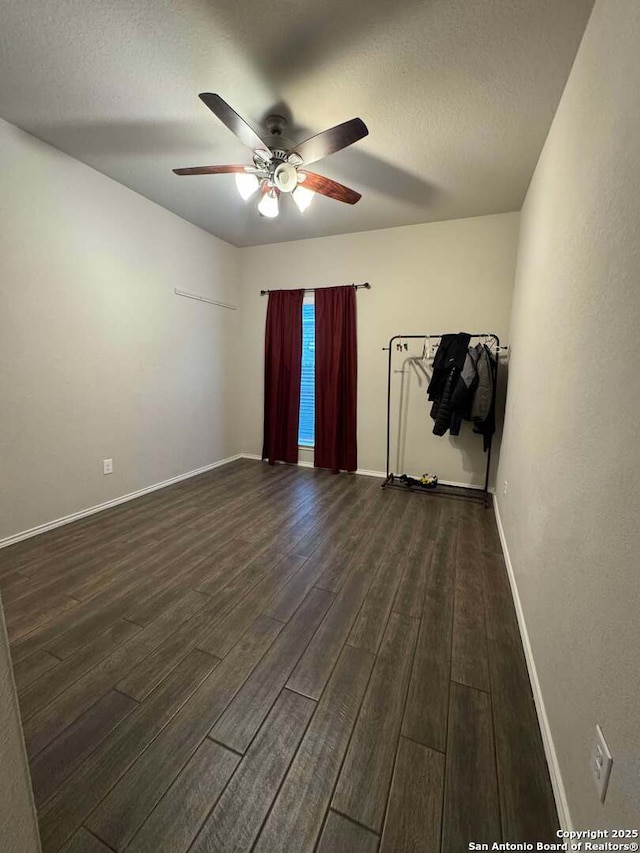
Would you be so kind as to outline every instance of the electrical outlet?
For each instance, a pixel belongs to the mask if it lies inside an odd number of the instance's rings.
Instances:
[[[508,481],[505,480],[503,483],[503,487],[502,494],[503,498],[507,498],[508,488]]]
[[[604,737],[601,727],[597,724],[596,729],[596,738],[592,749],[591,760],[591,769],[595,784],[598,791],[601,803],[605,800],[607,789],[613,761],[612,757]]]
[[[105,475],[113,473],[113,459],[103,459],[103,472]]]

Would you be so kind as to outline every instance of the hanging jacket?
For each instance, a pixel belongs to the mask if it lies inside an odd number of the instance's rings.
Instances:
[[[431,416],[435,423],[433,431],[435,435],[444,435],[452,426],[454,411],[451,405],[451,398],[455,388],[458,377],[464,366],[470,339],[470,335],[466,333],[442,335],[434,360],[432,378],[427,389],[428,400],[433,401]],[[453,434],[458,434],[459,428],[459,419],[455,419],[453,425]]]
[[[456,367],[460,372],[463,368],[470,339],[470,335],[466,333],[459,333],[455,334],[446,334],[442,336],[434,358],[432,378],[427,389],[428,399],[434,401],[441,397],[449,374],[452,367]]]
[[[474,432],[484,436],[484,450],[488,449],[491,437],[495,431],[494,389],[496,369],[496,360],[489,348],[482,344],[478,344],[474,347],[468,347],[463,368],[458,374],[454,369],[450,373],[452,380],[451,386],[447,383],[442,397],[433,404],[432,416],[436,422],[434,433],[442,436],[448,427],[452,435],[459,435],[462,419],[472,421]]]
[[[458,373],[457,368],[452,367],[449,371],[446,377],[442,395],[434,401],[431,410],[431,418],[435,421],[433,432],[436,435],[443,436],[451,427],[453,434],[458,434],[459,430],[459,424],[452,428],[452,424],[453,409],[451,404],[451,400],[454,389],[458,379]],[[454,431],[457,427],[458,432]]]
[[[460,373],[451,398],[451,404],[454,412],[462,419],[472,420],[472,408],[474,404],[479,379],[478,370],[478,361],[480,357],[478,347],[468,347],[463,369]]]
[[[484,346],[478,364],[478,386],[472,408],[472,418],[474,423],[473,432],[483,435],[483,445],[485,452],[489,448],[495,429],[495,388],[497,369],[497,360],[488,347]]]
[[[475,349],[478,351],[477,364],[477,386],[474,393],[471,411],[471,419],[476,423],[480,423],[485,421],[489,415],[493,398],[493,368],[491,363],[492,355],[487,347],[479,344]]]

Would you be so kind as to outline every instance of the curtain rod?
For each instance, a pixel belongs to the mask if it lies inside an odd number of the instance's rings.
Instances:
[[[360,284],[351,284],[356,290],[361,289],[371,289],[371,286],[369,282],[367,282]],[[282,292],[279,290],[261,290],[259,295],[264,295],[268,294],[272,292]],[[305,288],[304,291],[307,292],[314,292],[317,290],[325,289],[323,288]]]

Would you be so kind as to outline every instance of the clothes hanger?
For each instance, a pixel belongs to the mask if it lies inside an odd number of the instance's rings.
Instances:
[[[432,357],[432,351],[430,337],[431,336],[425,335],[423,346],[422,359],[423,361],[428,360]]]

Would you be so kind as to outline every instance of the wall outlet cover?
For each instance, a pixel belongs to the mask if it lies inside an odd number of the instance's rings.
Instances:
[[[113,473],[113,459],[103,459],[103,472],[105,475]]]
[[[601,727],[597,724],[596,729],[596,735],[591,755],[591,772],[602,803],[605,799],[613,761],[612,756],[604,737]]]

